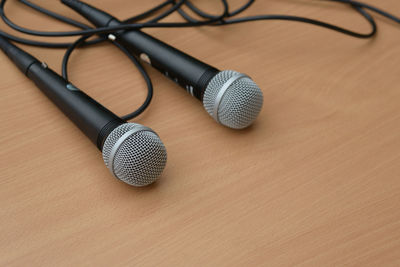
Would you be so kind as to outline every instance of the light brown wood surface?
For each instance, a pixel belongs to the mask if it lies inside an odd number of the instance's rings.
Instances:
[[[251,128],[243,131],[230,130],[215,123],[198,101],[154,70],[147,68],[155,85],[155,97],[149,109],[135,121],[153,128],[160,136],[168,149],[168,163],[162,178],[153,186],[137,189],[116,180],[108,172],[97,148],[0,52],[1,127],[0,229],[0,266],[400,266],[400,26],[376,15],[379,33],[375,39],[361,40],[306,24],[277,21],[251,23],[225,27],[178,29],[151,29],[147,32],[221,69],[234,69],[250,75],[263,89],[265,104],[259,118]],[[145,84],[128,59],[109,43],[75,52],[71,59],[70,78],[79,87],[121,116],[138,107],[145,98]],[[342,5],[315,1],[279,0],[259,1],[244,14],[291,14],[320,19],[367,33],[369,25],[354,11]],[[34,12],[15,1],[9,1],[6,9],[8,16],[21,25],[43,30],[69,30],[73,29]],[[92,0],[88,2],[105,9],[120,18],[125,18],[148,9],[161,1]],[[63,51],[21,46],[59,72]],[[37,3],[76,19],[84,20],[57,1],[36,0]],[[367,1],[400,15],[400,3],[396,0]],[[217,1],[198,1],[200,6],[216,12],[221,10]],[[168,21],[181,20],[175,14]],[[242,1],[231,1],[237,7]],[[12,32],[2,24],[1,29]]]

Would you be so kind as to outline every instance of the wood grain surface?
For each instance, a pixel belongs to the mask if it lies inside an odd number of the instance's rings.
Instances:
[[[215,123],[198,101],[154,70],[147,68],[155,85],[155,97],[149,109],[134,121],[155,129],[166,145],[169,157],[166,169],[158,183],[146,188],[133,188],[114,179],[107,170],[97,148],[0,52],[1,99],[0,152],[1,175],[0,184],[0,266],[400,266],[400,26],[376,15],[380,33],[373,39],[363,40],[305,24],[277,21],[259,22],[223,27],[209,27],[181,29],[149,29],[145,31],[172,45],[221,69],[233,69],[250,75],[263,89],[266,104],[254,126],[242,131],[230,130]],[[141,76],[126,57],[110,44],[104,44],[79,50],[71,57],[70,76],[73,83],[121,116],[137,108],[145,98],[146,88]],[[354,10],[339,4],[305,0],[259,0],[245,14],[291,14],[320,19],[367,33],[369,26]],[[73,29],[35,12],[16,1],[9,1],[5,12],[18,24],[41,30],[69,30]],[[163,1],[87,0],[122,19],[146,10]],[[21,46],[59,72],[64,51]],[[34,2],[81,21],[80,17],[57,1],[39,0]],[[400,3],[396,0],[365,0],[400,15]],[[221,9],[218,1],[196,1],[200,7],[218,13]],[[176,14],[166,21],[181,21]],[[234,0],[231,7],[239,6],[243,1]],[[69,37],[52,41],[73,40]],[[5,25],[0,29],[11,32]]]

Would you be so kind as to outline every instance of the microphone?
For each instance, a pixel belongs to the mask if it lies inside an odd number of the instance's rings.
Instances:
[[[145,33],[138,30],[133,30],[129,31],[119,31],[112,34],[108,35],[109,39],[122,45],[128,49],[132,54],[151,65],[169,78],[177,83],[193,96],[202,101],[205,109],[217,122],[231,128],[238,129],[242,129],[247,127],[253,123],[261,111],[263,103],[263,95],[260,89],[251,78],[244,74],[230,70],[221,71]],[[97,27],[105,27],[122,25],[122,23],[114,17],[92,6],[77,0],[61,0],[62,3],[68,6],[86,18]]]
[[[166,164],[167,156],[166,150],[164,145],[157,134],[150,128],[134,123],[128,123],[117,116],[49,68],[45,63],[41,63],[34,57],[10,43],[9,41],[0,36],[0,47],[5,53],[27,77],[31,79],[42,92],[51,100],[56,104],[58,108],[76,124],[80,129],[102,152],[103,159],[107,167],[116,178],[128,184],[135,186],[144,186],[153,183],[161,174]]]

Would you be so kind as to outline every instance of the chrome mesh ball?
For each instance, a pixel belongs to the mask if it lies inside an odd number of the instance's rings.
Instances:
[[[156,181],[163,171],[165,167],[167,159],[167,155],[165,147],[157,134],[149,128],[143,126],[139,124],[131,123],[125,123],[112,131],[107,138],[102,149],[103,158],[106,165],[115,177],[124,182],[134,186],[146,186]]]
[[[247,76],[235,71],[227,70],[219,73],[210,81],[204,93],[203,104],[207,112],[218,122],[228,127],[236,129],[242,129],[251,125],[255,120],[261,111],[263,103],[263,94],[259,87]]]

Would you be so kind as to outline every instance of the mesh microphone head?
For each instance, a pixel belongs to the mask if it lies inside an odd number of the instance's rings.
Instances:
[[[157,134],[149,128],[143,126],[139,124],[131,123],[125,123],[114,129],[107,137],[102,150],[103,158],[106,165],[114,176],[125,183],[135,186],[145,186],[150,184],[157,180],[166,165],[167,155],[165,147]]]
[[[204,93],[203,104],[207,112],[218,122],[228,127],[236,129],[242,129],[251,125],[257,117],[261,110],[263,103],[263,94],[259,87],[247,76],[236,71],[226,70],[219,73],[210,81]]]

